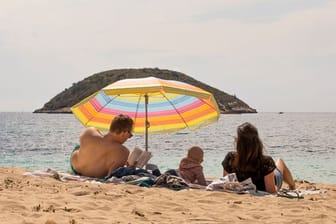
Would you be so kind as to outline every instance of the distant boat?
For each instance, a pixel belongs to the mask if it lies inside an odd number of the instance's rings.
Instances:
[[[283,114],[285,112],[278,112],[278,114]]]

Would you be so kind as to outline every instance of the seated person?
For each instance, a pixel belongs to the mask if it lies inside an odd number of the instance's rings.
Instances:
[[[179,171],[179,176],[183,178],[187,183],[200,185],[205,186],[207,185],[203,172],[203,168],[201,164],[203,161],[203,151],[200,147],[196,146],[192,146],[188,151],[187,157],[183,158],[180,162],[179,167],[178,173]]]
[[[229,152],[225,157],[222,163],[223,169],[223,177],[230,173],[236,173],[237,177],[240,182],[250,177],[256,186],[257,190],[264,191],[271,193],[275,193],[281,188],[283,179],[287,183],[290,189],[295,189],[295,184],[290,171],[282,159],[280,159],[275,163],[271,157],[263,154],[264,147],[259,137],[257,128],[247,122],[237,127],[237,131],[236,148],[235,152]]]
[[[105,135],[93,127],[86,128],[80,136],[80,147],[74,149],[70,159],[70,164],[74,174],[82,175],[91,177],[102,178],[110,175],[116,169],[125,165],[129,155],[129,150],[122,144],[132,137],[133,121],[129,116],[120,114],[113,119],[110,126],[109,132]]]

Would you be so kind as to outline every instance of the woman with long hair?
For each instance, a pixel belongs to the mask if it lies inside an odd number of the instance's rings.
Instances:
[[[279,159],[275,162],[270,156],[264,155],[264,147],[262,142],[259,137],[257,128],[250,123],[246,122],[237,127],[236,150],[235,152],[229,152],[225,157],[222,163],[223,169],[223,177],[230,173],[236,173],[238,181],[242,181],[250,177],[256,186],[257,190],[264,191],[271,193],[275,193],[282,187],[282,181],[286,182],[290,189],[295,189],[295,183],[290,171],[282,159]]]

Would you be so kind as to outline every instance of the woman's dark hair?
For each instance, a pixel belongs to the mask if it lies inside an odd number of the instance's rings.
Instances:
[[[242,171],[255,171],[261,169],[261,163],[263,155],[263,144],[259,137],[257,128],[251,124],[247,122],[244,123],[237,127],[237,133],[236,148],[238,156],[237,167]]]
[[[110,128],[110,132],[114,132],[118,134],[122,132],[132,132],[134,123],[132,119],[127,115],[122,114],[118,114],[120,115],[115,116],[111,123]]]

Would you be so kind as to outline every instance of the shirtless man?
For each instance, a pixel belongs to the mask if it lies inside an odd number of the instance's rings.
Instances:
[[[93,177],[102,178],[111,174],[116,169],[125,165],[129,155],[129,151],[126,147],[122,145],[127,139],[132,137],[133,121],[128,115],[117,115],[111,123],[109,132],[105,135],[102,135],[97,129],[90,127],[83,132],[80,137],[80,147],[72,153],[70,160],[72,170],[75,174]]]

